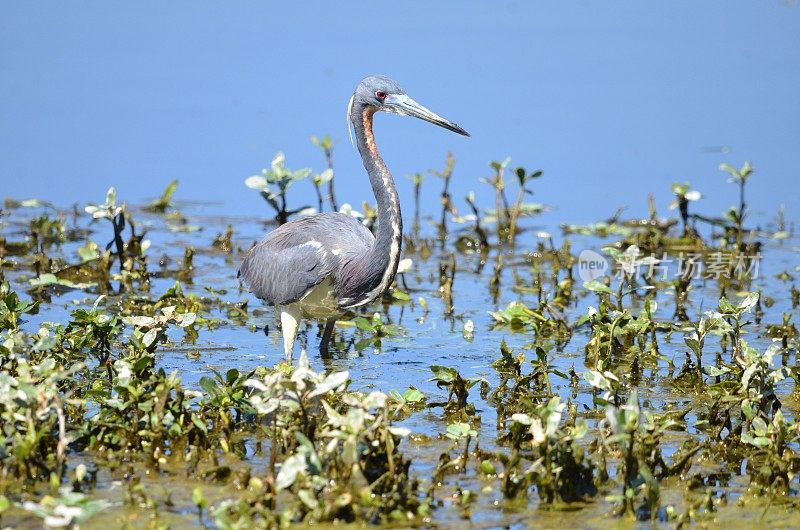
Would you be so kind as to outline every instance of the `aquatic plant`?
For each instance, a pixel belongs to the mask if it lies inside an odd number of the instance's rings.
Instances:
[[[440,195],[441,215],[438,227],[440,240],[444,241],[448,235],[447,220],[447,214],[455,215],[457,212],[449,192],[450,181],[453,174],[455,163],[455,159],[450,151],[448,152],[444,169],[440,171],[434,170],[429,171],[434,175],[442,179],[443,183],[443,187]]]
[[[264,229],[258,221],[210,222],[211,237],[201,232],[188,204],[179,216],[173,210],[174,184],[152,205],[127,208],[113,196],[90,210],[91,218],[38,201],[6,201],[0,222],[0,512],[3,526],[78,525],[104,510],[101,524],[124,513],[158,525],[195,524],[225,528],[267,528],[304,524],[400,525],[529,524],[619,516],[657,525],[711,524],[726,517],[762,512],[766,526],[787,524],[798,492],[800,432],[793,410],[798,390],[796,311],[800,298],[794,282],[792,231],[785,219],[758,231],[747,229],[756,217],[743,199],[727,219],[715,218],[688,204],[696,195],[687,184],[674,185],[675,218],[660,218],[653,197],[644,218],[625,219],[621,210],[593,225],[564,225],[562,235],[532,225],[524,201],[535,173],[516,169],[507,183],[508,162],[494,163],[490,196],[467,195],[467,215],[455,215],[446,175],[441,178],[451,207],[431,212],[450,231],[446,240],[420,226],[404,236],[406,256],[391,291],[375,304],[342,315],[332,356],[272,366],[272,336],[250,335],[272,325],[259,306],[248,302],[230,273],[246,242]],[[603,249],[611,267],[586,282],[580,272],[581,249]],[[298,210],[276,180],[269,185],[275,204],[289,215]],[[92,220],[109,219],[115,233],[108,249],[98,244],[107,225]],[[313,183],[319,210],[328,201],[323,178]],[[131,211],[154,238],[151,247],[131,222]],[[760,277],[754,267],[761,253],[771,258]],[[371,225],[375,211],[365,202],[360,219]],[[740,197],[750,172],[737,168]],[[286,192],[297,172],[282,167]],[[318,143],[328,158],[334,145],[325,138]],[[118,239],[122,241],[121,270],[110,272],[119,257]]]
[[[38,502],[27,501],[22,505],[23,509],[39,517],[46,528],[79,528],[78,523],[87,520],[97,513],[103,511],[111,505],[107,500],[94,500],[79,492],[72,492],[67,488],[63,488],[58,497],[45,496]]]
[[[683,236],[688,237],[694,233],[689,225],[689,203],[698,200],[703,196],[697,190],[691,190],[689,183],[672,183],[672,190],[675,195],[675,200],[669,204],[669,208],[672,209],[678,208],[680,214],[683,226]]]
[[[311,142],[322,150],[324,154],[327,166],[327,173],[325,181],[328,185],[327,197],[333,211],[339,211],[338,203],[335,196],[334,184],[333,161],[333,151],[334,143],[328,134],[321,138],[314,136],[311,137]],[[322,179],[319,184],[323,184]],[[326,178],[328,174],[330,178]]]
[[[289,210],[287,202],[287,191],[296,182],[306,178],[312,173],[308,167],[293,171],[285,167],[285,155],[280,152],[275,155],[269,169],[262,169],[261,174],[248,177],[245,181],[245,186],[259,191],[260,195],[265,199],[275,212],[275,219],[278,224],[285,224],[291,215],[295,214],[306,208],[306,206]]]
[[[467,416],[474,415],[475,411],[474,405],[468,403],[469,391],[472,387],[478,384],[489,384],[482,378],[463,378],[457,370],[449,367],[434,365],[429,368],[433,373],[433,377],[429,380],[436,382],[437,387],[448,390],[448,397],[446,402],[431,402],[428,407],[443,407],[446,416],[451,416],[464,414]]]
[[[52,474],[58,483],[65,470],[68,440],[65,408],[70,396],[63,396],[61,386],[80,369],[80,364],[68,369],[58,366],[54,359],[48,359],[37,365],[30,364],[22,357],[9,366],[5,362],[0,377],[0,474],[4,482],[11,483],[16,479],[32,482],[36,480],[48,480]],[[10,352],[4,351],[4,356]],[[8,350],[7,344],[3,349]]]
[[[353,322],[358,330],[363,331],[367,336],[363,339],[357,342],[355,346],[356,350],[360,351],[369,346],[381,347],[382,339],[385,337],[395,336],[401,333],[401,329],[399,326],[384,322],[383,317],[379,312],[373,314],[371,320],[360,316],[354,317]]]
[[[737,169],[729,164],[724,163],[719,166],[720,171],[726,172],[729,176],[729,181],[738,185],[739,189],[739,202],[738,207],[733,207],[725,213],[727,219],[733,222],[735,231],[735,241],[737,246],[741,246],[744,240],[744,221],[747,215],[747,207],[745,197],[745,188],[749,178],[754,170],[749,161],[745,161],[741,168]]]
[[[19,326],[22,315],[35,312],[39,304],[37,301],[22,301],[16,292],[11,289],[9,282],[3,280],[0,284],[0,331],[8,329],[13,330],[17,330]]]
[[[517,167],[514,172],[518,180],[519,188],[517,197],[509,217],[509,231],[508,240],[512,249],[516,241],[516,236],[518,221],[521,214],[540,211],[541,205],[526,204],[524,201],[526,195],[531,195],[534,193],[527,186],[529,182],[542,176],[542,170],[535,170],[527,173],[524,167]]]
[[[276,472],[266,483],[275,496],[282,491],[291,492],[292,499],[287,507],[280,508],[282,520],[296,522],[305,521],[362,520],[372,522],[392,520],[406,521],[427,512],[416,495],[416,483],[408,477],[410,462],[397,449],[399,438],[408,435],[408,430],[391,426],[388,396],[379,392],[364,394],[341,392],[349,385],[348,372],[336,372],[323,376],[309,369],[307,356],[303,353],[297,367],[277,369],[260,379],[252,379],[246,383],[254,389],[250,401],[255,410],[267,420],[265,426],[273,445],[273,458],[279,452],[289,454],[279,466]],[[336,482],[327,481],[328,476],[337,476]]]
[[[593,465],[587,457],[585,449],[577,442],[588,433],[588,426],[584,420],[578,418],[573,425],[560,425],[566,404],[561,402],[559,397],[553,397],[549,401],[535,407],[531,414],[517,413],[511,416],[511,455],[505,463],[506,477],[503,487],[505,497],[514,497],[532,485],[536,487],[541,502],[548,504],[556,502],[573,502],[595,494],[597,490],[593,482]],[[523,459],[532,462],[524,471],[519,466]]]
[[[159,198],[156,199],[144,207],[145,210],[157,213],[165,213],[172,205],[171,200],[178,186],[178,180],[172,180],[166,187]]]

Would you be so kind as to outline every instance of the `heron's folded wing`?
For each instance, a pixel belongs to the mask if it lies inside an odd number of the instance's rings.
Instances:
[[[267,241],[263,241],[251,249],[243,261],[239,271],[239,276],[256,296],[271,305],[283,305],[295,302],[330,275],[336,265],[336,259],[317,242],[313,241],[289,248],[276,248]]]

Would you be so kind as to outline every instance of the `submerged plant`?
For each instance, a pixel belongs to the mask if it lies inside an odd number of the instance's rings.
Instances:
[[[76,353],[95,356],[101,367],[106,367],[110,381],[113,377],[111,361],[112,343],[121,331],[120,319],[97,307],[102,299],[98,299],[91,310],[79,309],[72,313],[72,319],[66,328],[64,337],[68,342],[73,357]]]
[[[482,378],[463,378],[457,370],[449,367],[435,365],[430,367],[434,377],[429,380],[435,382],[439,388],[443,388],[448,390],[448,395],[447,402],[430,403],[428,407],[443,407],[446,415],[454,415],[464,413],[468,416],[474,415],[475,411],[474,405],[468,404],[469,390],[474,386],[478,384],[489,384]]]
[[[125,323],[134,326],[134,331],[131,336],[131,345],[137,350],[143,350],[151,353],[155,350],[157,343],[166,340],[166,330],[167,324],[172,322],[183,328],[193,325],[196,319],[196,314],[189,312],[179,313],[174,305],[161,308],[161,315],[145,316],[133,316],[124,318]]]
[[[89,204],[84,210],[96,219],[107,219],[111,222],[114,232],[114,236],[108,246],[115,245],[118,258],[120,261],[120,267],[122,268],[125,256],[124,249],[124,243],[121,235],[125,227],[125,205],[117,206],[116,201],[116,189],[112,187],[108,190],[105,203],[98,205]]]
[[[790,492],[791,485],[800,470],[800,455],[795,448],[800,439],[800,424],[786,419],[780,409],[777,409],[771,421],[767,422],[762,417],[756,416],[752,417],[749,429],[741,433],[741,441],[756,448],[748,462],[751,473],[752,484],[762,491],[780,495],[784,495]]]
[[[685,428],[683,420],[689,409],[675,413],[654,414],[641,408],[637,389],[633,389],[624,405],[616,406],[610,403],[606,407],[605,422],[611,433],[605,437],[603,442],[607,448],[619,450],[621,457],[621,465],[617,475],[622,475],[622,493],[609,498],[618,503],[618,512],[633,515],[639,519],[643,520],[656,518],[661,508],[659,479],[683,473],[691,464],[691,459],[703,446],[693,443],[685,444],[673,456],[671,463],[666,462],[661,451],[661,441],[668,431]],[[638,495],[642,496],[641,504],[637,505]]]
[[[114,381],[110,389],[95,388],[90,396],[97,406],[97,412],[89,418],[79,438],[81,443],[95,449],[112,451],[127,450],[133,455],[143,455],[151,465],[157,466],[166,463],[166,456],[183,456],[181,449],[194,446],[193,453],[197,454],[197,447],[206,448],[208,428],[205,421],[197,413],[192,401],[198,394],[184,390],[176,373],[167,375],[162,368],[154,371],[151,358],[143,357],[138,359],[121,359],[114,362]]]

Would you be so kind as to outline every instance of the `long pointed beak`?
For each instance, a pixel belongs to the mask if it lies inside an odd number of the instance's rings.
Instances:
[[[394,94],[389,94],[384,101],[384,104],[381,110],[407,116],[411,116],[416,117],[457,133],[461,135],[469,137],[469,133],[456,124],[445,119],[421,105],[405,94],[400,95]]]

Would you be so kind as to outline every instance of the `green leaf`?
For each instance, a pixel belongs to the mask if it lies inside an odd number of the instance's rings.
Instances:
[[[753,437],[750,433],[746,432],[742,432],[741,437],[741,442],[758,447],[766,447],[770,445],[770,441],[764,437]]]
[[[345,383],[349,377],[349,371],[344,371],[342,372],[335,372],[330,374],[326,377],[309,393],[308,397],[311,398],[321,395],[323,395],[337,388]]]
[[[192,493],[192,497],[194,505],[201,509],[206,507],[208,503],[204,496],[200,487],[195,487]]]
[[[752,404],[749,399],[742,400],[741,407],[742,412],[748,420],[752,420],[755,415],[755,411],[753,408]]]
[[[416,403],[421,401],[426,397],[422,392],[415,388],[410,388],[404,392],[403,397],[404,400],[411,403]]]
[[[394,289],[391,294],[394,299],[401,301],[410,301],[411,298],[409,294],[403,291],[396,289]]]
[[[719,301],[719,308],[722,313],[731,314],[736,314],[737,312],[735,307],[723,296]]]
[[[178,180],[172,180],[167,186],[160,197],[146,206],[145,209],[154,212],[164,212],[169,207],[171,199],[178,186]]]
[[[728,373],[730,373],[730,369],[726,368],[718,368],[714,366],[703,366],[703,372],[708,375],[712,377],[716,377]]]
[[[156,328],[151,328],[142,338],[142,344],[148,349],[155,341],[157,337],[159,330]]]
[[[520,413],[516,413],[511,416],[511,420],[515,422],[526,426],[530,426],[534,420],[527,414]]]
[[[755,306],[758,301],[759,297],[759,293],[755,292],[756,293],[748,293],[744,299],[738,304],[738,309],[743,312],[747,312],[751,310]]]
[[[315,510],[319,504],[315,494],[310,491],[305,489],[302,489],[297,492],[297,496],[301,501],[307,507],[311,510]]]
[[[456,369],[438,365],[434,365],[429,367],[433,373],[434,377],[432,380],[440,381],[446,383],[450,383],[454,381],[459,375]]]
[[[207,376],[202,376],[198,383],[201,388],[206,391],[209,395],[214,396],[218,394],[219,390],[215,381],[211,378]]]
[[[207,426],[203,421],[193,414],[192,413],[191,419],[192,423],[199,429],[203,432],[207,434],[208,430]]]
[[[32,286],[39,287],[46,286],[58,283],[58,279],[54,274],[50,273],[41,274],[38,278],[33,278],[28,281]]]
[[[586,281],[582,284],[584,288],[593,292],[598,293],[613,294],[614,292],[611,288],[607,286],[603,283],[596,279]]]
[[[353,321],[358,329],[368,332],[374,332],[372,321],[363,317],[356,317]]]
[[[306,471],[306,461],[304,456],[299,454],[293,454],[285,460],[281,466],[276,479],[275,487],[278,492],[289,487],[296,481],[298,475]]]
[[[760,436],[764,436],[767,432],[767,425],[764,419],[758,416],[753,418],[751,423],[752,429],[756,434]]]
[[[606,391],[613,391],[612,386],[609,380],[602,374],[594,370],[590,370],[582,374],[585,380],[592,386],[600,389]]]
[[[82,482],[85,477],[87,473],[87,468],[84,464],[80,464],[76,467],[75,472],[75,477],[77,482]]]
[[[476,436],[477,432],[470,427],[469,423],[457,422],[456,423],[452,423],[447,426],[446,437],[453,439],[457,439],[464,438],[468,436]]]

